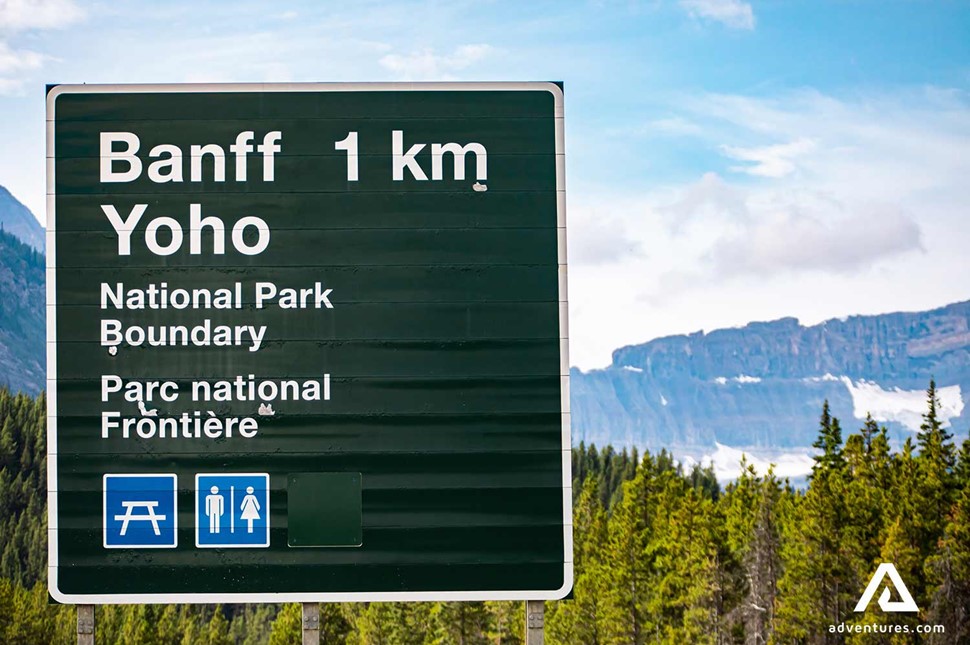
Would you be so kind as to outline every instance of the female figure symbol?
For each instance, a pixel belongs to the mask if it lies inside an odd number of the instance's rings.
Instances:
[[[260,518],[259,512],[260,508],[259,502],[254,494],[254,488],[251,486],[247,486],[246,489],[247,494],[243,499],[240,507],[242,520],[247,521],[248,525],[247,533],[253,533],[253,523]]]

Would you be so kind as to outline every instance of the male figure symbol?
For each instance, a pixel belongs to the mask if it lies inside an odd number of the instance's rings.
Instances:
[[[217,534],[221,531],[220,519],[224,512],[225,505],[223,496],[219,494],[219,490],[217,486],[212,486],[210,490],[211,494],[206,496],[205,501],[205,512],[209,519],[209,534]]]

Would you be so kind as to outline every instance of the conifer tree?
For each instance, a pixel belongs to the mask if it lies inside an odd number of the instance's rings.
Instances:
[[[841,547],[847,558],[846,585],[861,593],[879,562],[879,555],[885,539],[887,528],[886,524],[892,473],[887,429],[878,425],[871,415],[868,415],[860,432],[847,437],[844,453],[847,470],[847,482],[845,491],[846,515],[842,533]]]
[[[269,641],[269,645],[299,645],[302,641],[302,606],[298,603],[286,603],[273,621]]]
[[[930,587],[929,591],[930,605],[927,613],[929,622],[944,625],[946,629],[945,635],[934,636],[931,642],[970,642],[970,439],[964,441],[954,473],[955,483],[958,487],[958,493],[937,549],[928,557],[924,568]]]
[[[148,618],[148,606],[144,605],[126,605],[122,608],[124,617],[119,640],[125,643],[130,643],[133,645],[142,645],[149,642],[151,631]]]
[[[552,642],[564,645],[603,645],[606,641],[606,595],[610,586],[609,572],[604,565],[602,550],[607,541],[607,516],[600,500],[600,487],[597,478],[587,478],[580,493],[574,512],[574,600],[547,605],[547,628]]]
[[[828,633],[826,626],[840,622],[854,603],[855,587],[847,577],[851,565],[842,549],[842,534],[847,519],[846,496],[847,469],[843,450],[841,428],[838,419],[832,416],[826,400],[821,414],[818,439],[813,445],[821,452],[816,455],[809,488],[798,502],[793,524],[788,527],[783,555],[785,571],[779,583],[780,594],[776,619],[777,634],[783,642],[800,641],[815,643],[835,643],[840,639]]]
[[[178,629],[179,625],[179,619],[176,605],[165,605],[157,619],[156,628],[156,643],[159,645],[178,645],[181,639]]]
[[[921,531],[920,541],[923,552],[927,554],[935,548],[937,539],[941,536],[954,499],[956,480],[954,470],[956,463],[956,453],[951,434],[944,428],[938,414],[940,403],[936,393],[935,381],[931,380],[927,392],[927,411],[924,415],[918,438],[919,453],[916,460],[919,468],[919,494],[924,524],[919,527]]]
[[[652,590],[650,606],[655,617],[655,629],[669,641],[713,644],[719,641],[719,612],[722,590],[720,585],[717,525],[719,521],[711,500],[703,498],[692,488],[686,488],[684,480],[668,486],[662,504],[666,503],[672,510],[662,532],[658,531],[651,547],[655,554],[657,567],[663,572]]]
[[[640,645],[653,635],[657,627],[656,618],[650,615],[649,606],[652,594],[651,575],[654,568],[655,552],[650,546],[656,514],[665,512],[657,498],[674,469],[673,460],[664,452],[655,457],[646,453],[634,478],[622,485],[622,497],[609,518],[605,554],[606,566],[610,576],[610,586],[607,596],[606,623],[607,627],[606,642],[611,645]]]
[[[741,464],[741,473],[737,481],[729,486],[723,499],[725,522],[725,543],[733,557],[741,566],[741,576],[730,582],[740,596],[732,611],[726,612],[727,628],[736,642],[753,643],[766,643],[773,623],[778,580],[781,570],[780,507],[783,493],[781,484],[770,468],[763,478],[759,476],[743,456]]]
[[[525,603],[517,601],[492,601],[484,603],[489,616],[488,642],[495,645],[522,645],[523,629],[525,617]],[[561,607],[566,603],[549,603],[553,612],[557,607]]]
[[[229,624],[225,616],[221,605],[217,605],[213,610],[207,626],[205,640],[205,645],[234,645],[229,636]]]
[[[470,602],[443,602],[435,603],[430,613],[431,625],[430,643],[437,645],[486,645],[488,628],[488,613],[482,603]]]

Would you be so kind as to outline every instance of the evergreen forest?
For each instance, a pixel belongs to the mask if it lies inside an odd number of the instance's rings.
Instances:
[[[669,453],[647,454],[581,445],[573,450],[575,590],[572,599],[546,603],[545,638],[550,645],[731,644],[784,643],[970,643],[970,439],[955,437],[939,418],[935,384],[929,383],[922,430],[900,446],[891,446],[886,429],[869,417],[860,428],[846,431],[825,405],[820,412],[814,467],[805,489],[797,489],[771,472],[760,473],[743,461],[740,477],[722,488],[709,467],[683,468]],[[75,643],[75,608],[49,603],[46,587],[46,499],[45,398],[0,392],[0,644]],[[348,645],[515,645],[523,642],[524,602],[324,604],[321,608],[321,643]],[[97,644],[300,644],[301,607],[294,605],[138,605],[97,607]],[[920,611],[893,614],[879,609],[882,584],[864,612],[853,611],[879,564],[893,563]],[[937,626],[934,634],[917,634],[928,626]]]

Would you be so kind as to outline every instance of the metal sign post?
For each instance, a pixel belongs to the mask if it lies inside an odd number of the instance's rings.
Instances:
[[[319,645],[320,639],[320,607],[318,603],[302,603],[302,645]]]
[[[51,595],[61,603],[116,603],[531,600],[561,598],[572,586],[571,498],[563,102],[561,86],[549,83],[405,84],[61,85],[48,90],[48,459]]]
[[[525,645],[544,645],[544,601],[526,601],[526,630]]]
[[[77,645],[94,645],[95,641],[95,609],[94,605],[77,605]]]

